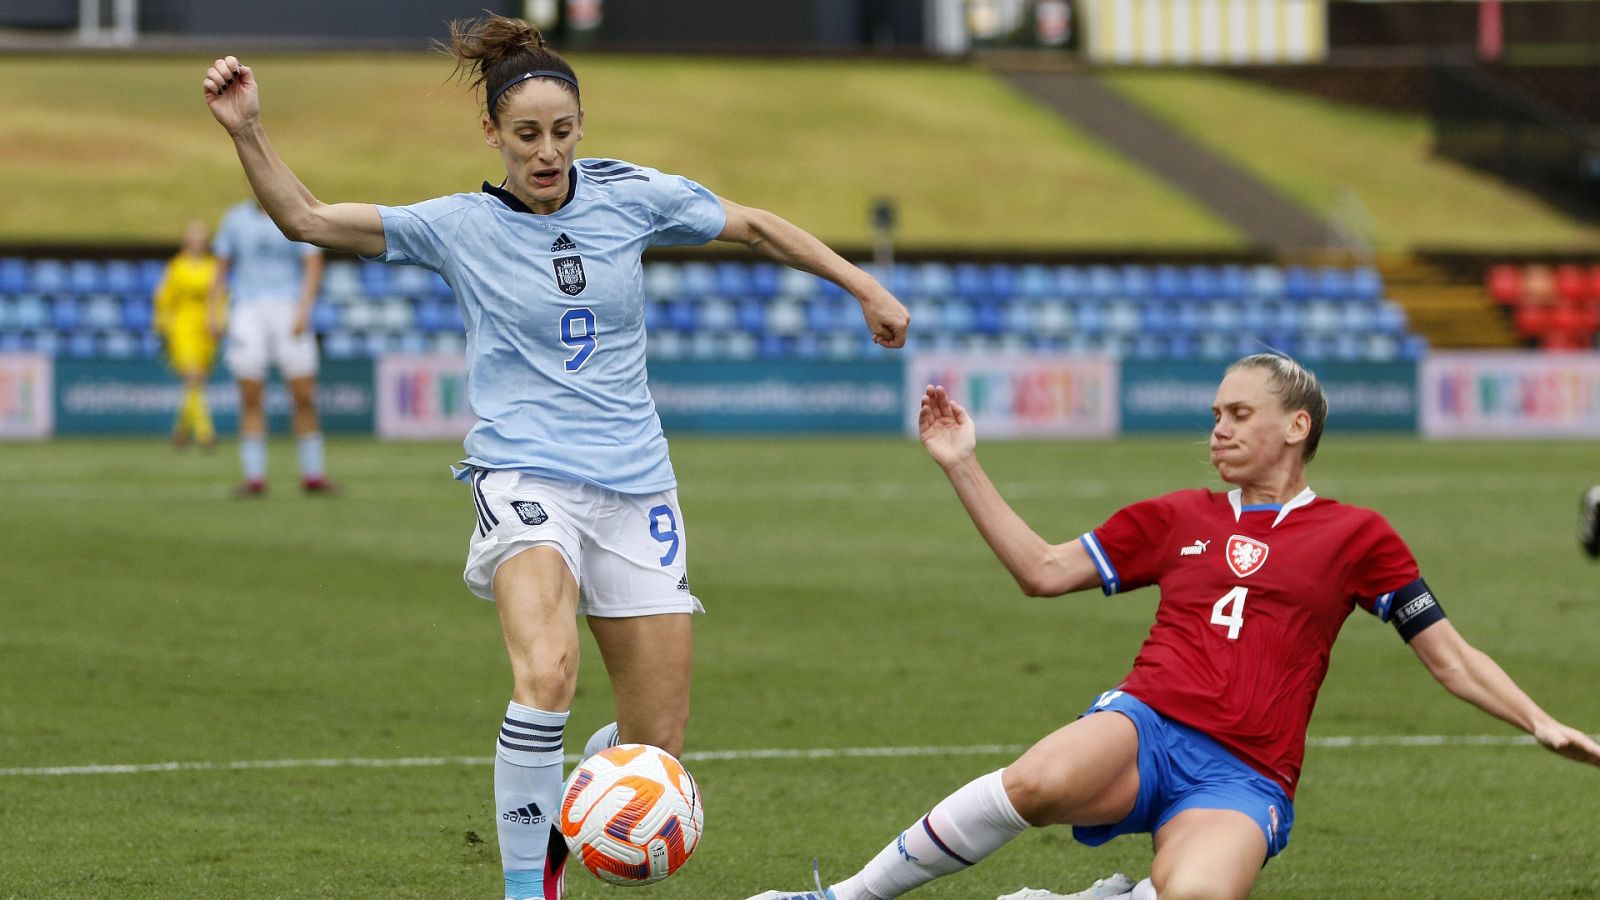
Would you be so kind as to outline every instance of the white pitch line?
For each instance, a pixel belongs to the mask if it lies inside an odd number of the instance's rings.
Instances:
[[[109,764],[0,769],[0,777],[130,774],[182,771],[211,771],[310,768],[392,768],[458,766],[489,766],[493,757],[450,757],[344,758],[169,762],[142,764]],[[755,760],[798,760],[937,756],[1016,755],[1029,747],[1024,744],[990,744],[986,745],[831,748],[784,748],[687,752],[680,757],[684,763]],[[1524,746],[1536,743],[1532,736],[1476,735],[1393,735],[1385,736],[1335,736],[1307,738],[1307,746],[1321,748],[1480,746]],[[566,754],[565,761],[573,764],[580,759],[576,754]]]

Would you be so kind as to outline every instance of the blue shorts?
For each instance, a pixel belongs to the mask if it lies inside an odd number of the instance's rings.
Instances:
[[[1266,839],[1269,859],[1287,847],[1294,816],[1292,803],[1280,785],[1254,770],[1208,735],[1160,714],[1135,697],[1119,690],[1102,695],[1083,715],[1112,711],[1126,715],[1135,725],[1138,737],[1139,792],[1132,812],[1121,821],[1110,825],[1073,827],[1075,840],[1096,847],[1118,836],[1133,833],[1154,833],[1176,815],[1188,809],[1223,809],[1241,812],[1256,821]]]

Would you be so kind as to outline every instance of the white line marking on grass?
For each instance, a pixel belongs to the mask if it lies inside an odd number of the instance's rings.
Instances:
[[[130,774],[182,771],[212,771],[313,768],[390,768],[492,765],[493,757],[455,757],[346,758],[168,762],[144,764],[108,764],[20,768],[0,768],[0,777]],[[761,760],[798,760],[934,756],[1016,755],[1029,747],[1025,744],[989,744],[985,745],[833,748],[783,748],[686,752],[681,758],[684,762],[703,762]],[[1313,736],[1307,739],[1308,747],[1333,748],[1478,746],[1524,746],[1536,743],[1532,736],[1476,735]],[[577,763],[577,754],[566,754],[566,762]]]

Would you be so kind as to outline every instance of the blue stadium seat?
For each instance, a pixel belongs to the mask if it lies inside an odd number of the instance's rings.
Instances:
[[[375,303],[364,301],[345,305],[336,308],[340,310],[339,328],[359,332],[369,330],[375,327],[377,317]]]
[[[101,331],[120,327],[122,323],[122,308],[116,297],[106,294],[97,294],[83,298],[80,304],[82,327]]]
[[[1401,341],[1399,337],[1391,334],[1374,333],[1366,336],[1364,340],[1363,359],[1369,362],[1392,362],[1400,359],[1401,347]]]
[[[1281,302],[1273,305],[1272,310],[1272,320],[1268,326],[1268,331],[1293,334],[1302,332],[1306,330],[1304,319],[1301,306],[1288,302]]]
[[[900,264],[891,267],[888,278],[884,278],[873,266],[870,270],[888,290],[899,298],[904,298],[915,293],[919,284],[916,270],[912,265]]]
[[[29,332],[24,335],[26,349],[49,356],[57,356],[61,354],[63,341],[60,333],[50,330],[43,330],[34,332]]]
[[[858,305],[839,298],[829,297],[815,297],[804,305],[806,326],[804,330],[820,335],[838,331],[849,331],[856,327],[856,319],[860,315]]]
[[[1243,331],[1253,332],[1263,332],[1274,326],[1277,320],[1278,310],[1278,304],[1274,302],[1253,300],[1242,303],[1240,327]]]
[[[1171,301],[1187,301],[1193,299],[1194,291],[1186,274],[1176,266],[1163,265],[1156,268],[1153,275],[1151,289],[1155,296],[1161,299]]]
[[[755,359],[759,354],[759,338],[753,333],[746,331],[731,331],[724,334],[725,343],[722,354],[725,358],[737,360],[748,360]]]
[[[1404,334],[1408,326],[1408,317],[1403,307],[1394,301],[1384,300],[1379,303],[1374,328],[1379,331],[1388,334],[1398,336]]]
[[[1343,303],[1340,308],[1340,327],[1345,333],[1359,334],[1375,330],[1378,324],[1378,309],[1377,305],[1357,300],[1350,300]]]
[[[430,352],[448,355],[459,355],[465,352],[465,337],[461,331],[442,331],[432,335],[429,344]]]
[[[958,337],[973,332],[974,324],[974,310],[970,297],[958,296],[947,300],[943,305],[941,312],[940,331]]]
[[[1217,271],[1218,281],[1215,296],[1222,299],[1243,300],[1251,296],[1249,276],[1245,268],[1238,265],[1227,265]]]
[[[1316,272],[1314,294],[1322,298],[1337,301],[1344,301],[1356,298],[1353,279],[1349,270],[1335,267],[1324,267]]]
[[[162,354],[162,342],[156,334],[149,330],[139,335],[139,355],[145,358],[152,358]]]
[[[339,323],[338,307],[325,303],[316,303],[312,311],[312,325],[313,331],[319,334],[326,334],[336,329]]]
[[[408,330],[398,333],[395,348],[399,353],[418,354],[425,352],[429,346],[426,336],[418,330]]]
[[[105,292],[106,288],[103,268],[98,262],[86,260],[77,260],[70,263],[68,267],[67,281],[69,290],[82,294]]]
[[[779,272],[779,294],[784,296],[797,297],[809,297],[820,293],[824,280],[804,272],[784,266]]]
[[[1107,304],[1104,310],[1104,317],[1105,330],[1108,335],[1120,336],[1137,334],[1142,323],[1139,305],[1131,300],[1121,300]]]
[[[1042,301],[1038,299],[1018,300],[1003,305],[1002,316],[1002,328],[1004,333],[1026,336],[1032,333],[1033,323],[1037,316],[1035,311]]]
[[[1155,289],[1153,273],[1143,265],[1123,265],[1119,271],[1120,281],[1120,292],[1118,296],[1130,299],[1143,299],[1155,296]]]
[[[28,290],[29,274],[29,268],[26,259],[14,257],[0,258],[0,293],[11,294],[23,293]]]
[[[707,296],[700,299],[698,312],[699,326],[701,330],[716,332],[732,331],[736,326],[736,309],[733,302],[721,296]]]
[[[1364,336],[1358,334],[1342,333],[1335,336],[1333,346],[1335,359],[1344,362],[1350,362],[1362,360],[1364,352]]]
[[[123,297],[121,304],[121,327],[134,332],[145,332],[151,329],[153,322],[153,312],[151,302],[148,298],[136,295]]]
[[[64,293],[69,290],[66,265],[59,260],[51,259],[40,259],[34,261],[31,267],[28,287],[29,291],[52,294]]]
[[[24,336],[21,332],[0,330],[0,353],[18,353],[27,350],[24,341]]]
[[[1381,277],[1375,268],[1363,267],[1355,270],[1351,273],[1351,282],[1354,295],[1359,299],[1374,302],[1383,299],[1384,291]]]
[[[1036,264],[1029,264],[1021,267],[1016,273],[1014,296],[1029,299],[1036,299],[1053,296],[1057,293],[1055,279],[1050,269],[1045,266]]]
[[[1216,299],[1204,306],[1205,315],[1203,327],[1193,330],[1236,331],[1244,328],[1245,319],[1244,306],[1239,301],[1228,299]]]
[[[1197,351],[1195,334],[1173,334],[1168,339],[1166,355],[1169,359],[1186,361],[1195,358]]]
[[[1143,361],[1159,360],[1167,357],[1168,345],[1164,337],[1148,333],[1144,333],[1134,337],[1131,353],[1132,358]]]
[[[323,354],[330,359],[348,359],[357,358],[360,354],[360,347],[353,333],[341,330],[332,330],[324,336],[321,347]]]
[[[390,292],[389,284],[390,272],[394,266],[370,260],[361,261],[359,272],[360,292],[370,298],[384,296]]]
[[[1060,296],[1070,299],[1078,299],[1088,295],[1088,277],[1086,272],[1077,266],[1063,265],[1055,268],[1056,293]]]
[[[736,315],[737,328],[753,335],[758,335],[766,329],[766,298],[748,297],[738,301]]]
[[[765,334],[769,336],[791,337],[799,334],[807,329],[808,308],[804,301],[786,296],[781,296],[772,300],[767,307]],[[761,356],[766,357],[768,352],[763,348]]]
[[[1073,327],[1074,319],[1073,306],[1063,299],[1046,299],[1031,307],[1028,327],[1023,332],[1046,339],[1063,338]]]
[[[749,267],[741,262],[724,261],[715,265],[715,283],[714,292],[722,296],[735,299],[749,297],[753,292],[751,273]]]
[[[1017,271],[1011,264],[993,264],[987,267],[987,296],[997,299],[1008,299],[1016,295],[1017,287]]]
[[[137,292],[147,296],[152,295],[159,285],[164,275],[166,263],[162,260],[152,259],[146,259],[138,262],[138,285]]]
[[[669,301],[667,305],[668,319],[668,327],[674,330],[687,333],[695,331],[699,324],[696,306],[692,300],[682,298]]]
[[[139,340],[133,333],[119,329],[107,332],[104,336],[102,352],[107,358],[116,359],[126,359],[135,357],[139,355]]]
[[[682,358],[686,352],[684,338],[678,333],[665,328],[647,335],[647,355],[649,359],[672,360]]]
[[[955,281],[953,269],[947,264],[935,262],[925,262],[916,265],[916,287],[914,293],[922,296],[933,297],[947,296],[955,291]]]
[[[1219,269],[1208,266],[1194,265],[1187,268],[1185,272],[1189,287],[1190,296],[1197,300],[1205,301],[1224,298],[1223,284]]]
[[[990,295],[989,282],[983,267],[973,263],[962,263],[955,266],[954,271],[954,292],[956,296],[969,300]]]
[[[1284,274],[1284,296],[1291,301],[1302,302],[1309,300],[1317,295],[1315,279],[1310,271],[1304,267],[1294,266],[1287,269]]]
[[[1210,305],[1205,302],[1191,298],[1177,301],[1177,323],[1176,334],[1195,334],[1206,329],[1209,321]]]
[[[396,340],[392,334],[381,331],[368,331],[361,337],[360,342],[363,355],[374,359],[382,356],[396,349]]]
[[[1248,271],[1248,295],[1263,300],[1280,300],[1285,298],[1285,287],[1286,277],[1283,271],[1277,267],[1268,265],[1257,265]]]
[[[1142,311],[1144,332],[1152,337],[1169,334],[1180,330],[1179,311],[1177,304],[1164,300],[1153,300],[1140,305]]]
[[[1333,339],[1325,335],[1308,333],[1302,336],[1298,354],[1301,359],[1307,361],[1321,361],[1333,358]]]
[[[692,296],[704,296],[715,292],[717,283],[715,268],[708,262],[690,262],[684,264],[681,271],[682,279],[682,291],[686,294]]]
[[[93,358],[100,355],[100,346],[93,332],[76,331],[68,334],[64,348],[64,355],[72,358],[85,359]]]
[[[50,326],[51,308],[45,299],[37,294],[22,294],[15,297],[15,325],[20,330],[38,330]]]
[[[775,296],[780,292],[780,266],[769,262],[759,262],[750,266],[750,275],[751,289],[754,296],[765,299]]]
[[[759,356],[764,359],[783,359],[792,355],[796,340],[793,336],[769,333],[760,338],[759,349]]]
[[[1094,301],[1075,303],[1071,307],[1074,324],[1073,332],[1079,334],[1087,336],[1095,336],[1104,332],[1106,328],[1106,319],[1103,306],[1099,303]]]
[[[15,298],[0,295],[0,332],[15,331],[21,331],[20,327],[17,323],[17,304]]]
[[[1066,341],[1060,337],[1034,336],[1029,341],[1029,349],[1034,353],[1058,355],[1066,352],[1067,348]]]
[[[1420,335],[1408,334],[1401,338],[1400,357],[1408,361],[1418,361],[1427,354],[1429,347],[1427,340]]]
[[[858,358],[864,355],[865,349],[861,337],[843,332],[838,332],[825,336],[822,342],[821,353],[824,358],[838,360],[845,360]]]
[[[973,304],[973,333],[989,336],[998,336],[1004,332],[1004,309],[1000,301],[996,299],[983,299]]]
[[[50,305],[50,326],[58,331],[69,332],[78,329],[81,323],[80,303],[75,296],[59,296],[54,298]]]
[[[402,299],[391,299],[380,305],[377,318],[379,327],[392,332],[401,332],[411,330],[415,327],[415,316],[413,304]]]
[[[126,260],[108,260],[104,266],[104,282],[105,290],[118,294],[143,294],[137,267],[133,262]]]
[[[1331,335],[1340,331],[1342,318],[1341,307],[1331,301],[1319,299],[1307,302],[1304,306],[1304,315],[1303,330],[1309,333]]]

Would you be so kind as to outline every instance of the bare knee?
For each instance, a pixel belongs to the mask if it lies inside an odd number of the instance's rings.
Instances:
[[[1039,827],[1066,822],[1062,816],[1066,787],[1059,776],[1049,773],[1026,755],[1003,771],[1002,784],[1009,799],[1019,815],[1032,826]]]
[[[513,662],[513,697],[518,703],[540,709],[559,712],[570,709],[575,692],[578,667],[577,655],[563,650],[535,655],[532,659]]]
[[[1237,900],[1248,895],[1248,888],[1242,893],[1229,886],[1212,879],[1208,879],[1198,873],[1175,873],[1170,875],[1161,883],[1156,885],[1156,893],[1159,900]]]

